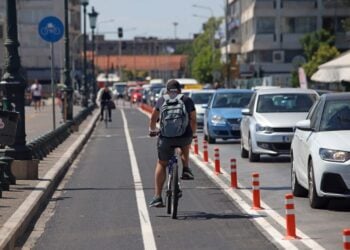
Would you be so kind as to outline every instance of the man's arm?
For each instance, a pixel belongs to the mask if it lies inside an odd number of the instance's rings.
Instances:
[[[159,115],[160,112],[155,108],[154,107],[152,114],[151,113],[151,118],[149,124],[149,129],[150,131],[154,131],[156,130],[156,126]]]
[[[197,124],[196,119],[196,112],[195,110],[191,112],[190,115],[190,124],[192,131],[193,135],[196,135]]]

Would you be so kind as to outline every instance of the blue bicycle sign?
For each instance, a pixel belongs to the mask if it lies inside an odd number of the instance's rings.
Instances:
[[[49,42],[55,42],[59,41],[62,37],[64,32],[64,27],[62,22],[56,17],[52,16],[48,16],[48,17],[43,18],[40,22],[38,26],[38,32],[41,38],[46,41]]]

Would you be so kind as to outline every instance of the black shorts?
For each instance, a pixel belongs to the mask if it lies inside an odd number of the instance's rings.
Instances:
[[[32,97],[34,102],[42,101],[41,100],[41,96],[34,96]]]
[[[158,159],[162,161],[167,161],[171,159],[171,158],[174,154],[174,149],[177,147],[183,147],[191,144],[192,142],[192,137],[174,138],[168,138],[160,137],[159,136],[157,145],[158,153]]]

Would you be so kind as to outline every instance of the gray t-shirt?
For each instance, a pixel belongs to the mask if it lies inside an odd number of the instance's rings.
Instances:
[[[191,118],[190,113],[194,111],[195,111],[195,106],[193,101],[191,98],[184,96],[183,95],[182,100],[184,103],[188,116],[189,123],[184,134],[182,136],[178,136],[181,138],[186,137],[192,137],[193,133],[193,132],[190,125],[191,121]],[[155,106],[155,110],[160,111],[160,107],[163,105],[164,101],[165,101],[163,97],[160,97],[157,102]]]

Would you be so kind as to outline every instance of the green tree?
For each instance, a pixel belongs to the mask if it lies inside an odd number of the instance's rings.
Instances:
[[[340,54],[336,47],[332,46],[328,44],[321,44],[317,51],[315,52],[311,58],[307,63],[303,65],[303,67],[308,78],[309,77],[310,78],[317,70],[319,65],[320,65],[334,58]]]
[[[333,45],[336,38],[327,31],[323,29],[312,33],[306,34],[300,41],[304,51],[307,61],[311,60],[316,51],[320,48],[321,45]]]
[[[222,18],[217,19],[215,18],[210,18],[204,25],[204,30],[202,34],[198,35],[193,44],[193,53],[190,58],[191,64],[191,68],[192,76],[201,82],[213,82],[213,71],[221,71],[222,66],[220,62],[220,51],[217,47],[215,43],[215,35],[222,21]]]

